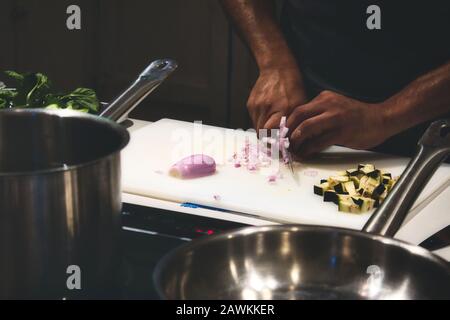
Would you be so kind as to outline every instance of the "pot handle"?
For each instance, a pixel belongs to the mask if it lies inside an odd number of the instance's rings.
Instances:
[[[121,122],[127,119],[129,113],[164,81],[178,66],[175,60],[168,59],[161,59],[153,62],[142,72],[135,82],[112,102],[100,115],[101,116],[117,122]]]
[[[389,237],[393,237],[399,229],[416,199],[440,165],[447,157],[450,153],[450,118],[432,123],[418,143],[418,150],[414,158],[410,162],[400,178],[386,199],[374,214],[370,218],[364,227],[363,232],[371,233]]]

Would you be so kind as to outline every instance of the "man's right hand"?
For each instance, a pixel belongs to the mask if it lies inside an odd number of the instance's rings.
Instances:
[[[251,92],[247,105],[253,124],[258,133],[260,129],[274,129],[279,128],[280,121],[283,116],[289,116],[292,111],[297,107],[306,103],[307,99],[303,85],[301,76],[297,66],[291,66],[287,67],[280,67],[264,69],[260,71],[259,77]]]
[[[279,128],[281,118],[288,115],[298,106],[306,103],[306,96],[300,71],[296,60],[288,45],[275,15],[275,0],[221,0],[222,5],[236,27],[239,33],[250,49],[255,59],[259,69],[260,75],[251,93],[247,104],[254,126],[258,133],[262,129],[272,129]]]

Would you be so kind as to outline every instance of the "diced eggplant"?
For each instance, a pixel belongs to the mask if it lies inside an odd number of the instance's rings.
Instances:
[[[385,175],[383,175],[382,178],[382,183],[386,185],[388,185],[390,180],[391,180],[391,178]]]
[[[377,208],[383,203],[386,198],[388,194],[388,190],[386,186],[386,190],[376,199],[375,198],[375,202],[374,207]]]
[[[339,201],[338,205],[338,209],[340,212],[351,213],[353,208],[354,211],[356,207],[352,202],[348,201]],[[354,207],[354,208],[351,207],[355,206]]]
[[[364,189],[368,181],[369,177],[368,176],[364,176],[360,179],[359,184],[359,188],[360,188]]]
[[[356,189],[353,181],[350,181],[343,183],[344,188],[346,192],[347,192],[351,195],[357,194],[356,193]]]
[[[323,196],[324,191],[322,187],[319,186],[321,185],[314,185],[314,194],[321,196]]]
[[[379,208],[379,207],[381,204],[380,199],[377,199],[376,201],[375,199],[374,208]]]
[[[377,179],[380,177],[381,173],[379,170],[374,170],[372,171],[367,173],[367,177],[368,176],[372,178]]]
[[[353,177],[358,176],[359,172],[359,170],[357,169],[350,169],[346,171],[347,175],[351,177]]]
[[[358,214],[367,212],[378,206],[384,201],[387,196],[389,191],[395,183],[397,179],[393,179],[391,174],[375,168],[375,166],[370,164],[360,164],[357,169],[354,168],[339,172],[325,180],[321,180],[320,185],[314,186],[314,193],[323,196],[324,202],[332,202],[338,205],[339,211]]]
[[[344,197],[340,196],[338,201],[339,211],[359,214],[372,210],[374,206],[375,202],[373,199],[361,197],[357,198],[353,197]]]
[[[353,182],[356,189],[360,187],[359,186],[360,181],[357,176],[352,176],[351,175],[350,180]]]
[[[329,178],[329,181],[334,181],[338,183],[341,183],[349,181],[351,179],[347,176],[333,176]]]
[[[375,200],[368,198],[362,198],[360,199],[364,202],[363,203],[361,207],[361,211],[362,213],[367,212],[373,209],[375,204]]]
[[[363,188],[364,188],[363,196],[368,197],[370,198],[372,195],[375,189],[378,185],[379,184],[377,180],[373,178],[367,177],[368,178],[365,183]]]
[[[373,186],[377,186],[379,183],[377,179],[369,177],[368,181],[367,179],[367,184]]]
[[[397,179],[391,179],[388,184],[389,188],[390,191],[394,186],[397,181]]]
[[[382,173],[383,177],[389,177],[387,178],[392,179],[392,174],[387,172],[384,172]]]
[[[351,199],[351,196],[347,194],[337,194],[338,200],[341,201],[347,201]]]
[[[388,191],[386,190],[380,195],[379,199],[381,204],[382,203],[382,201],[383,203],[386,198],[388,194]]]
[[[363,192],[362,196],[366,197],[371,198],[374,190],[375,188],[374,186],[368,185],[367,185]]]
[[[345,188],[343,183],[340,183],[335,186],[334,187],[335,192],[339,194],[344,194],[342,193],[346,192]]]
[[[360,171],[366,174],[367,174],[375,170],[375,169],[374,165],[369,164],[365,164],[367,165],[364,165],[364,167],[360,169]]]
[[[347,200],[341,199],[339,199],[338,204],[338,209],[340,212],[353,213],[360,213],[361,211],[360,207],[354,203],[351,199],[345,199]]]
[[[325,191],[329,189],[329,184],[326,182],[319,185],[314,185],[314,194],[321,196],[323,196]]]
[[[331,190],[328,190],[324,192],[324,202],[332,202],[336,204],[338,204],[338,196],[335,191]]]
[[[380,184],[374,189],[372,193],[371,198],[376,199],[377,199],[385,192],[386,188],[384,184]]]
[[[353,197],[351,198],[353,202],[361,208],[363,205],[364,201],[360,198],[355,198]]]

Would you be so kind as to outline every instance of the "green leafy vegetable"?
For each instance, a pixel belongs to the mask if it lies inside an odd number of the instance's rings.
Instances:
[[[78,110],[86,112],[97,113],[99,110],[99,102],[97,98],[96,94],[93,90],[85,88],[79,88],[66,95],[53,96],[47,97],[49,103],[54,107],[55,104],[61,108],[64,108]]]
[[[44,98],[50,93],[50,84],[48,79],[47,76],[46,76],[42,74],[39,73],[35,74],[35,85],[27,95],[26,97],[26,101],[27,105],[31,106],[42,107],[44,106],[45,102]]]
[[[8,107],[8,101],[6,99],[0,98],[0,109],[4,109]]]
[[[0,109],[9,108],[37,108],[60,109],[70,109],[92,113],[98,113],[100,104],[95,91],[85,88],[79,88],[68,94],[56,94],[51,91],[51,83],[46,75],[39,73],[28,73],[22,74],[12,71],[6,71],[5,73],[14,83],[15,89],[9,89],[4,86],[0,86]]]
[[[2,109],[9,108],[12,100],[17,96],[17,92],[13,90],[4,88],[0,88],[0,109]]]
[[[10,71],[5,71],[5,74],[12,79],[13,79],[19,83],[23,83],[25,76],[25,75],[17,73],[18,72]]]

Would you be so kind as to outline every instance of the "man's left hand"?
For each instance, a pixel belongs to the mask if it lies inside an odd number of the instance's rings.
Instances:
[[[309,157],[332,145],[339,145],[357,149],[368,149],[376,146],[382,143],[390,136],[385,128],[385,124],[383,120],[385,110],[381,104],[372,104],[361,102],[330,91],[323,91],[320,95],[307,104],[297,107],[288,118],[287,125],[291,130],[291,150],[302,159]]]

